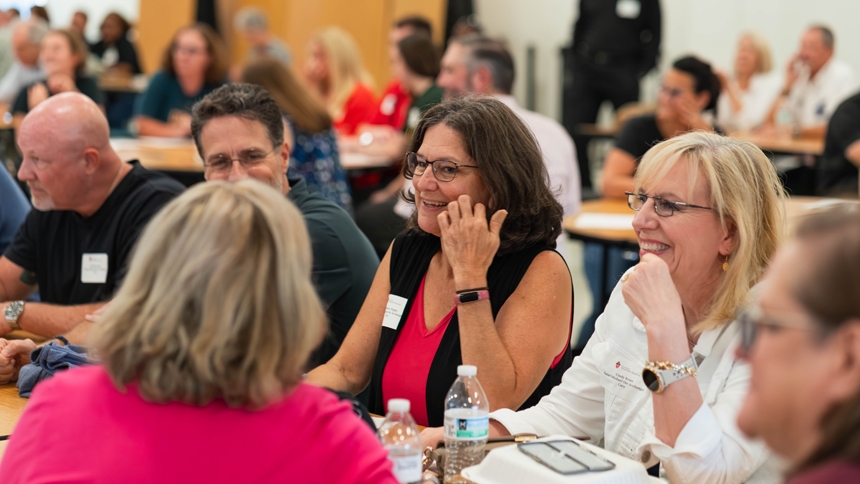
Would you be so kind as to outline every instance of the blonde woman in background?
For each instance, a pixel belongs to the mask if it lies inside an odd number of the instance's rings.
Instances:
[[[301,212],[278,192],[256,181],[248,180],[235,183],[213,182],[197,185],[165,207],[146,228],[138,244],[123,285],[107,311],[93,328],[93,343],[102,365],[72,369],[38,385],[12,437],[0,469],[0,482],[123,482],[127,483],[244,482],[396,483],[387,455],[370,428],[353,413],[352,406],[327,390],[302,383],[302,366],[326,333],[325,314],[311,281],[311,245]]]
[[[739,131],[749,131],[759,126],[765,121],[771,106],[779,95],[782,84],[781,76],[772,69],[772,60],[769,46],[761,36],[753,33],[744,33],[739,40],[734,63],[734,73],[731,78],[723,72],[717,72],[722,88],[722,94],[718,100],[717,113],[717,124],[728,132]]]
[[[345,31],[337,27],[328,27],[315,33],[309,42],[307,55],[303,68],[304,77],[310,87],[323,101],[333,120],[335,129],[342,135],[353,135],[360,124],[372,122],[376,112],[377,102],[373,89],[373,79],[364,67],[359,50],[353,38]]]

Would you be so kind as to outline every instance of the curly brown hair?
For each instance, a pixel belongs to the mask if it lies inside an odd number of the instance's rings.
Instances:
[[[500,101],[488,96],[468,96],[446,101],[429,109],[418,123],[409,146],[409,152],[418,152],[428,128],[442,124],[456,131],[462,139],[465,150],[479,168],[479,173],[491,196],[493,206],[487,207],[488,219],[499,209],[509,211],[500,235],[501,240],[497,255],[503,255],[519,251],[536,244],[544,244],[553,248],[562,229],[563,209],[554,196],[549,186],[548,176],[538,144],[532,133],[519,117]],[[413,214],[407,224],[408,229],[422,232],[417,223],[417,215]],[[402,175],[411,179],[413,175],[404,162]],[[414,196],[404,195],[407,201],[414,204]]]

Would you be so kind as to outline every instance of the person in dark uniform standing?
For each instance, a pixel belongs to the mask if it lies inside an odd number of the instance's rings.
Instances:
[[[595,123],[601,104],[607,100],[611,102],[616,110],[624,104],[639,101],[639,80],[657,65],[661,36],[661,16],[659,0],[580,0],[579,16],[574,27],[571,57],[572,84],[565,96],[563,123],[573,136],[578,124]],[[591,186],[587,152],[587,140],[574,136],[583,187]]]

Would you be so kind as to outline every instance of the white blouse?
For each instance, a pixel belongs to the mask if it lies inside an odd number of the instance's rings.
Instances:
[[[738,87],[736,79],[729,80],[736,92],[740,93],[742,109],[738,111],[733,110],[728,93],[723,91],[718,99],[717,116],[717,125],[728,132],[753,130],[764,122],[773,104],[779,96],[782,86],[782,78],[778,73],[773,72],[762,74],[757,74],[752,77],[747,90],[743,91]]]
[[[764,444],[747,439],[736,426],[736,418],[747,392],[750,376],[750,365],[733,357],[739,338],[737,323],[733,322],[723,328],[702,333],[692,355],[700,362],[697,379],[704,402],[678,435],[674,448],[663,443],[655,435],[652,396],[642,381],[641,372],[647,361],[647,339],[644,326],[624,303],[619,283],[613,291],[605,311],[597,320],[595,332],[587,344],[581,356],[577,357],[558,385],[534,407],[518,412],[505,409],[491,413],[490,417],[500,422],[512,433],[534,433],[538,435],[564,434],[597,443],[603,440],[605,449],[641,462],[648,468],[661,462],[661,473],[673,483],[776,483],[782,481],[775,463],[764,465],[770,455]]]

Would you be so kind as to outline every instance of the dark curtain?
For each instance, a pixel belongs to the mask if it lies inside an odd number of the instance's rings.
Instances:
[[[196,21],[210,25],[215,31],[221,33],[218,24],[216,0],[197,0],[197,10]]]
[[[467,21],[474,20],[470,19],[475,13],[473,2],[473,0],[449,0],[448,2],[445,26],[445,33],[446,45],[453,32],[455,24],[460,20]]]

